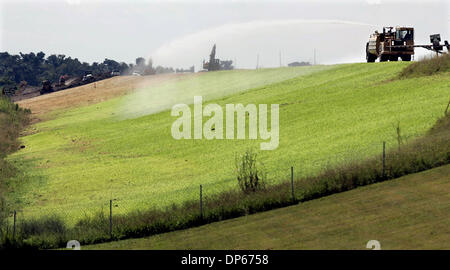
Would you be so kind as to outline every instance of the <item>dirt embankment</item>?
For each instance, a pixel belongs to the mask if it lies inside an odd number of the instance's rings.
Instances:
[[[15,102],[21,107],[30,109],[32,113],[32,123],[40,121],[46,113],[56,110],[66,109],[98,103],[122,95],[129,93],[141,87],[147,87],[172,80],[187,76],[192,76],[192,74],[159,74],[161,75],[139,76],[119,76],[104,80],[65,90],[43,95],[37,96]]]

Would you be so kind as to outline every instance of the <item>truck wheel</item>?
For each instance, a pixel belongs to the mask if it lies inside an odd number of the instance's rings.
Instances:
[[[375,62],[376,59],[377,57],[378,56],[368,53],[366,59],[367,57],[367,61],[368,63],[371,62]]]
[[[389,59],[389,61],[398,61],[398,56],[390,56]]]
[[[411,55],[402,55],[401,57],[402,61],[411,61]]]

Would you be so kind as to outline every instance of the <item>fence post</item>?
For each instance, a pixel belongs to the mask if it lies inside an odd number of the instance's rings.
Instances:
[[[295,201],[294,185],[294,177],[293,166],[291,166],[291,183],[292,199],[294,203]]]
[[[203,219],[203,210],[202,195],[202,185],[200,185],[200,218]]]
[[[387,142],[383,141],[383,147],[382,162],[382,176],[384,179],[385,175],[385,160],[386,156],[385,155],[385,147],[386,143]]]
[[[13,225],[13,240],[15,240],[16,223],[16,210],[14,210]]]
[[[110,220],[109,218],[110,224],[110,238],[112,238],[112,200],[110,200]]]

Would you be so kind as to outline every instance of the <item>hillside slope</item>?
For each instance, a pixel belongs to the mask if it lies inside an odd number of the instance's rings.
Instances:
[[[140,76],[121,76],[115,77],[73,88],[53,93],[22,100],[17,102],[21,107],[29,108],[32,112],[32,116],[35,122],[39,120],[49,113],[55,110],[61,110],[94,104],[114,98],[135,91],[139,86],[144,85],[148,87],[157,85],[169,81],[178,79],[182,76],[187,76],[183,74],[163,74],[159,75],[142,77]]]
[[[140,239],[132,239],[82,247],[82,249],[245,249],[366,249],[366,243],[370,240],[379,240],[382,249],[450,249],[450,165],[440,167],[389,181],[368,186],[306,202],[302,204],[219,222],[186,230],[173,232]]]
[[[174,140],[171,135],[171,126],[175,119],[165,107],[172,105],[162,98],[162,104],[153,103],[152,95],[139,94],[147,91],[169,97],[182,92],[182,101],[195,95],[206,95],[206,101],[220,104],[280,104],[280,144],[276,150],[259,152],[268,172],[268,184],[288,179],[290,166],[295,166],[296,177],[316,174],[325,167],[371,156],[380,153],[383,141],[387,141],[388,147],[396,147],[396,124],[400,123],[403,139],[407,140],[424,134],[442,114],[448,101],[448,87],[450,80],[448,73],[414,79],[392,80],[408,63],[353,64],[327,67],[284,68],[268,70],[219,72],[203,74],[156,87],[144,88],[138,93],[114,98],[97,104],[43,114],[50,119],[34,125],[28,136],[22,137],[25,148],[8,158],[24,173],[8,181],[9,201],[14,209],[19,209],[21,217],[40,216],[52,213],[74,222],[81,217],[109,207],[109,199],[114,200],[114,213],[118,214],[155,207],[160,208],[197,198],[199,185],[203,184],[203,193],[207,196],[237,187],[234,172],[235,153],[241,153],[250,147],[259,148],[260,140]],[[55,93],[38,100],[50,99]],[[168,99],[177,104],[178,99]]]
[[[18,138],[23,130],[29,123],[29,111],[23,109],[12,103],[7,99],[0,95],[0,235],[1,233],[1,228],[6,210],[6,204],[4,198],[6,192],[5,185],[6,180],[16,174],[16,170],[15,167],[5,160],[7,155],[18,150],[20,146]]]

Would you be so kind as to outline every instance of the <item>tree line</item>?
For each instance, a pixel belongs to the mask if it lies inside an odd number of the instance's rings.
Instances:
[[[19,55],[10,54],[7,52],[0,52],[0,89],[6,87],[12,87],[23,84],[34,86],[40,86],[43,80],[48,80],[52,82],[57,82],[61,76],[66,75],[72,77],[83,76],[87,74],[91,74],[95,76],[113,72],[120,72],[121,75],[127,75],[136,72],[142,75],[146,75],[162,73],[170,73],[175,72],[173,68],[160,66],[154,67],[151,58],[147,63],[143,57],[137,58],[135,63],[128,64],[110,59],[106,59],[101,63],[95,62],[91,64],[79,61],[77,58],[72,58],[62,54],[53,54],[46,57],[44,52],[32,53],[19,53]]]

